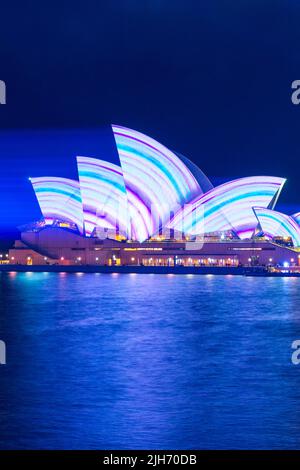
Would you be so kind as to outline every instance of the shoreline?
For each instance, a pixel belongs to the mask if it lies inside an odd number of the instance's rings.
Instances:
[[[0,265],[0,273],[18,272],[22,273],[26,272],[39,273],[43,272],[56,273],[105,273],[110,274],[114,273],[125,274],[164,274],[185,275],[189,274],[196,275],[231,275],[263,277],[300,277],[300,273],[288,271],[286,272],[271,272],[262,267],[245,267],[241,266],[237,267],[214,267],[170,266],[116,266],[70,265],[12,265]]]

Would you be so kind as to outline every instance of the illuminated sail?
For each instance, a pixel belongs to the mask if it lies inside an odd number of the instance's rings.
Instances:
[[[271,238],[275,237],[284,237],[291,238],[294,246],[299,248],[300,244],[300,227],[293,218],[285,214],[276,211],[263,208],[259,207],[255,207],[253,209],[264,235]]]
[[[83,221],[82,203],[79,182],[70,179],[54,177],[40,177],[36,178],[29,178],[32,184],[44,218],[47,224],[56,221],[63,221],[68,222],[77,226],[80,233],[84,232]]]
[[[133,130],[118,126],[112,126],[123,172],[125,184],[130,205],[130,215],[134,221],[136,214],[132,213],[133,208],[142,212],[143,226],[136,226],[137,238],[141,241],[146,239],[158,231],[160,227],[170,221],[170,214],[177,211],[179,207],[188,202],[197,195],[202,194],[202,190],[193,174],[178,156],[150,137]]]
[[[266,207],[274,205],[281,189],[285,181],[284,178],[259,176],[257,177],[248,177],[234,180],[216,187],[201,196],[196,198],[189,204],[179,210],[170,224],[170,228],[182,231],[187,234],[195,235],[199,234],[232,231],[236,233],[242,240],[251,237],[257,225],[257,221],[252,209],[252,207],[257,206]]]

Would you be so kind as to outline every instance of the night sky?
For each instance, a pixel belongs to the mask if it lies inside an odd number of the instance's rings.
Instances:
[[[300,0],[247,0],[215,1],[142,0],[67,2],[62,0],[58,2],[39,1],[7,2],[1,4],[0,51],[0,78],[7,84],[7,104],[0,107],[0,231],[2,239],[15,235],[14,229],[17,225],[29,222],[40,214],[28,177],[50,175],[75,177],[75,155],[97,156],[110,159],[114,154],[109,123],[120,124],[146,133],[190,158],[216,183],[236,177],[264,174],[287,177],[288,181],[282,193],[280,209],[292,212],[300,209],[300,191],[298,185],[300,170],[300,107],[291,103],[291,82],[300,78]]]

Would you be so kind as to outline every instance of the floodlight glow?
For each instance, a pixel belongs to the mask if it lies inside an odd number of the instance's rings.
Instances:
[[[77,225],[79,232],[83,234],[83,224],[82,203],[80,191],[80,187],[78,182],[70,179],[53,177],[39,177],[37,178],[30,178],[34,190],[42,213],[45,220],[46,224],[52,224],[55,220],[64,221]]]
[[[273,177],[259,176],[257,177],[248,177],[235,180],[229,182],[221,185],[196,198],[192,202],[181,209],[177,213],[169,226],[170,228],[184,232],[186,234],[196,235],[206,233],[233,231],[237,234],[239,238],[244,239],[251,237],[257,225],[257,221],[252,209],[253,206],[267,207],[274,204],[285,181],[283,178]]]
[[[294,246],[299,248],[300,244],[300,228],[293,218],[285,214],[275,211],[268,209],[255,207],[253,209],[261,228],[265,236],[272,238],[276,236],[282,237],[286,239],[291,238]]]

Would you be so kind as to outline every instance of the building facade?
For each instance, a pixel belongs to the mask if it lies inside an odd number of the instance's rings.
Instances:
[[[124,240],[120,241],[108,238],[102,239],[90,237],[83,237],[59,227],[47,227],[37,232],[25,232],[21,234],[21,240],[16,241],[14,247],[9,252],[9,259],[11,264],[42,265],[50,264],[69,265],[119,265],[128,266],[132,265],[149,266],[173,266],[177,265],[198,267],[205,266],[226,266],[230,267],[239,266],[295,266],[299,264],[300,258],[300,252],[293,247],[284,246],[263,239],[241,240],[214,240],[207,237],[200,241],[152,240],[141,242]]]

